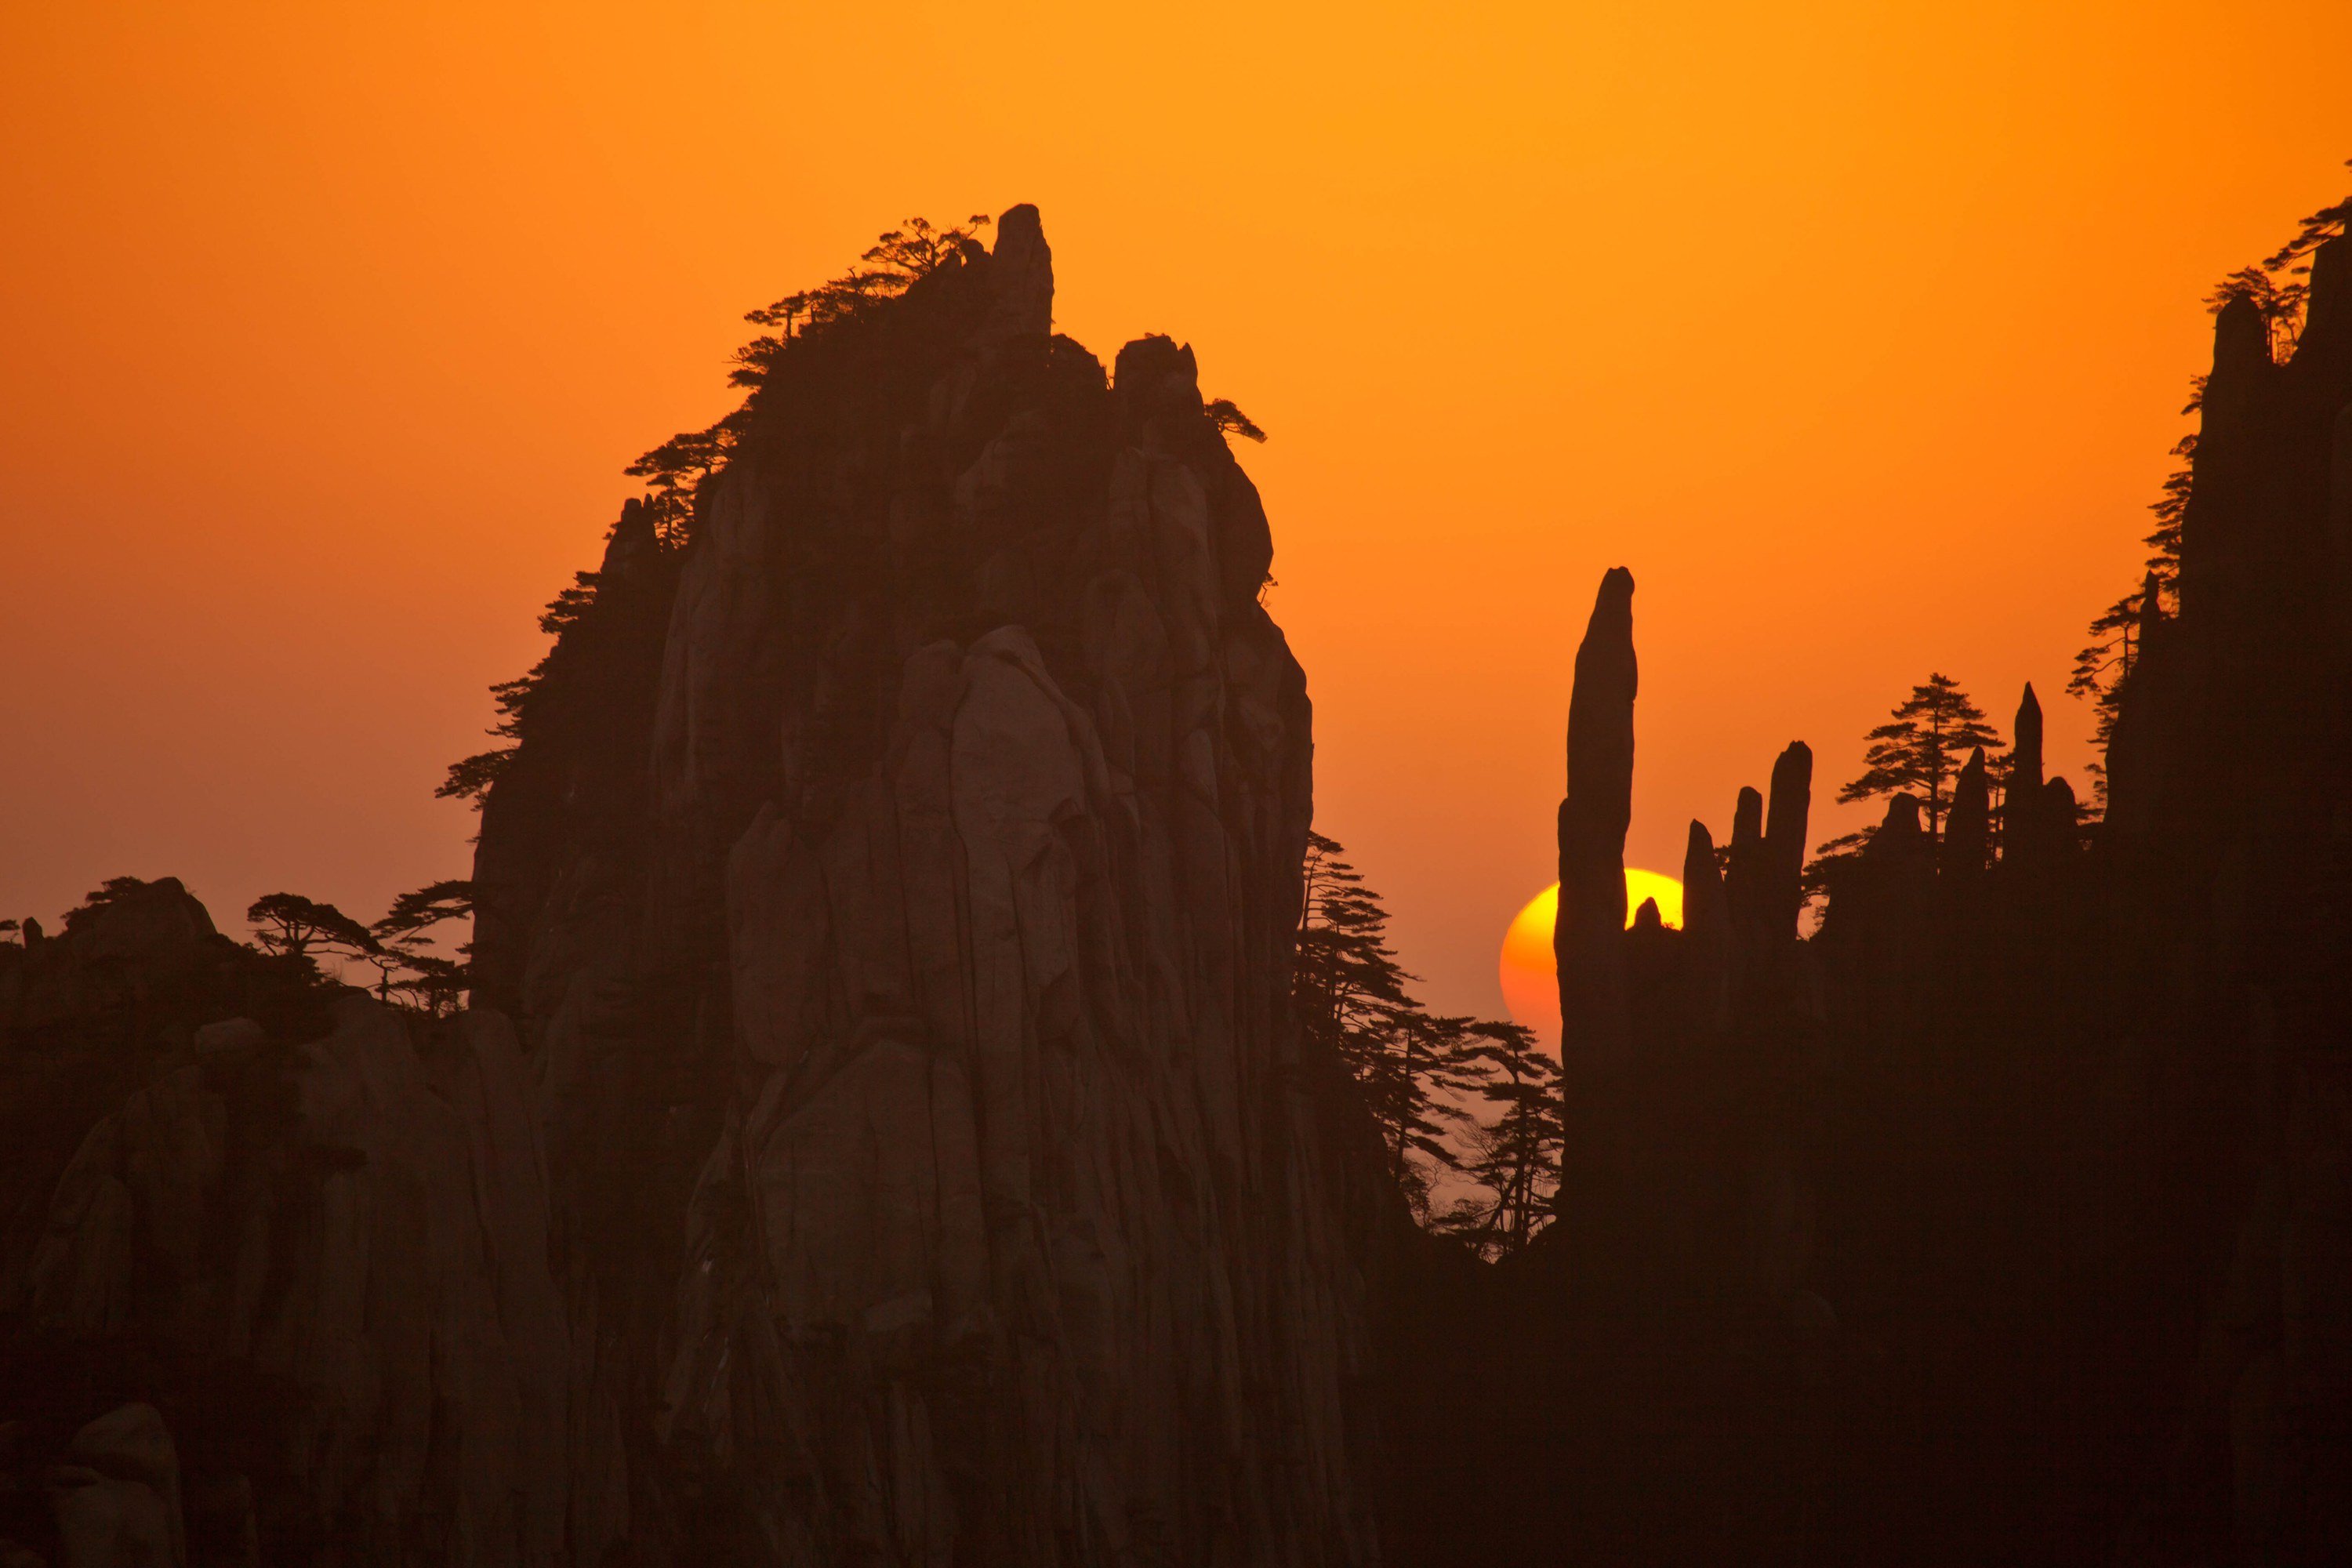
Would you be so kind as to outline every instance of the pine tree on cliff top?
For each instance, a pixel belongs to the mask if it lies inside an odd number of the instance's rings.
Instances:
[[[2144,568],[2158,591],[2158,604],[2147,606],[2146,585],[2121,597],[2095,618],[2089,628],[2091,640],[2078,654],[2067,691],[2095,703],[2095,745],[2103,759],[2110,742],[2125,689],[2138,654],[2134,638],[2147,611],[2164,612],[2176,591],[2181,544],[2181,524],[2192,482],[2197,435],[2192,432],[2177,442],[2171,454],[2183,461],[2165,479],[2160,499],[2150,505],[2158,524],[2143,542],[2151,551]],[[2299,342],[2307,306],[2311,252],[2352,225],[2352,195],[2304,217],[2294,238],[2259,263],[2230,274],[2206,298],[2209,311],[2216,314],[2242,298],[2254,307],[2266,328],[2274,362],[2291,358]],[[2185,416],[2201,411],[2206,376],[2192,376],[2190,395],[2181,413]],[[2089,763],[2100,805],[2105,806],[2106,782],[2103,761]]]
[[[1838,802],[1849,804],[1906,793],[1919,795],[1926,804],[1930,836],[1938,832],[1948,805],[1948,783],[1957,775],[1971,750],[1982,746],[1990,755],[2000,749],[2000,737],[1969,695],[1946,675],[1932,672],[1927,682],[1915,686],[1907,698],[1892,710],[1889,721],[1868,731],[1864,772],[1839,791]]]
[[[1868,731],[1864,771],[1838,792],[1838,803],[1848,804],[1912,793],[1926,805],[1929,837],[1937,837],[1949,806],[1949,783],[1956,779],[1972,750],[1982,746],[1995,777],[2004,777],[2007,758],[2000,754],[2001,739],[1969,696],[1945,674],[1933,673],[1891,711],[1889,721]],[[1801,885],[1808,901],[1825,896],[1840,866],[1857,858],[1873,832],[1864,828],[1824,841],[1803,868]]]

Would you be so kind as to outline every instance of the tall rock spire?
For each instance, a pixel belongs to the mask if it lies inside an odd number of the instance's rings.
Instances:
[[[987,279],[991,303],[987,318],[974,335],[976,344],[984,348],[1024,340],[1043,341],[1051,331],[1054,282],[1051,251],[1044,234],[1038,208],[1024,203],[1006,210],[996,222],[996,240],[990,254]]]
[[[1763,842],[1768,879],[1759,904],[1762,935],[1771,942],[1785,942],[1796,936],[1796,923],[1802,902],[1801,883],[1809,822],[1812,755],[1805,742],[1791,742],[1776,761],[1770,778],[1769,811]]]
[[[2317,246],[2311,258],[2307,301],[2304,326],[2296,342],[2295,356],[2299,362],[2310,354],[2336,361],[2339,370],[2348,344],[2352,346],[2352,239],[2339,234]]]
[[[1938,870],[1947,883],[1975,879],[1985,869],[1990,851],[1990,794],[1986,756],[1982,746],[1975,747],[1956,780],[1947,826],[1939,847]],[[2039,773],[2038,754],[2034,771]]]
[[[1683,871],[1685,892],[1683,930],[1694,937],[1722,931],[1728,923],[1723,880],[1712,836],[1703,822],[1694,819],[1689,825]]]
[[[1621,941],[1626,916],[1622,846],[1629,823],[1634,746],[1633,714],[1638,678],[1633,635],[1632,599],[1635,584],[1628,569],[1611,568],[1601,583],[1577,659],[1569,724],[1567,792],[1559,813],[1559,900],[1554,937],[1561,1002],[1563,1064],[1615,1067],[1627,1056],[1630,1031]]]
[[[2043,772],[2043,715],[2031,681],[2026,683],[2012,727],[2013,741],[2003,803],[2000,844],[2002,863],[2014,870],[2043,860],[2046,839],[2040,814]]]
[[[2010,776],[2011,787],[2039,790],[2043,777],[2043,715],[2032,682],[2025,683],[2021,701],[2015,716]]]
[[[1734,929],[1744,933],[1760,923],[1760,910],[1769,879],[1765,874],[1764,796],[1751,786],[1742,786],[1737,795],[1726,878],[1726,892]]]
[[[1720,1031],[1728,1024],[1731,917],[1713,837],[1703,823],[1694,819],[1689,826],[1683,869],[1686,988],[1692,1001],[1692,1018],[1704,1029]]]

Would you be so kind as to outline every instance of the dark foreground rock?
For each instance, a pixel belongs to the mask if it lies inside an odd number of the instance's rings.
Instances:
[[[21,1175],[5,1303],[46,1435],[17,1473],[73,1463],[74,1431],[136,1401],[152,1404],[207,1496],[250,1495],[264,1556],[359,1563],[1360,1563],[1378,1555],[1360,1468],[1370,1432],[1365,1246],[1403,1214],[1371,1162],[1335,1154],[1359,1134],[1324,1068],[1302,1060],[1286,1009],[1312,784],[1306,680],[1259,598],[1273,556],[1265,513],[1202,403],[1189,347],[1142,338],[1105,367],[1051,326],[1052,260],[1034,209],[1013,209],[991,252],[963,246],[886,307],[793,344],[741,415],[730,461],[698,493],[684,551],[632,502],[541,671],[485,811],[476,871],[476,1012],[424,1021],[352,995],[274,1017],[205,994],[157,1037],[87,1048],[91,1017],[59,1002],[74,1046],[72,1146]],[[167,1485],[97,1476],[25,1525],[57,1561],[95,1561],[77,1542],[185,1516]],[[191,900],[106,940],[218,943]]]
[[[306,1563],[1313,1565],[1366,1563],[2323,1564],[2352,1555],[2352,463],[2346,241],[2318,253],[2309,328],[2287,360],[2239,307],[2221,312],[2173,614],[2150,594],[2114,742],[2111,808],[2094,832],[2043,761],[2030,689],[2010,758],[1969,757],[1944,822],[1899,795],[1802,931],[1813,754],[1800,742],[1687,843],[1685,928],[1622,908],[1636,701],[1631,574],[1604,580],[1580,652],[1560,833],[1568,1189],[1551,1230],[1498,1267],[1414,1229],[1349,1087],[1301,1047],[1288,992],[1312,784],[1306,681],[1262,605],[1271,534],[1179,344],[1146,337],[1105,367],[1051,327],[1052,260],[1034,212],[1013,210],[991,253],[960,245],[892,301],[778,345],[688,502],[631,502],[513,709],[520,746],[496,763],[478,846],[474,1011],[405,1014],[228,941],[177,882],[114,883],[60,930],[0,949],[0,1565]]]

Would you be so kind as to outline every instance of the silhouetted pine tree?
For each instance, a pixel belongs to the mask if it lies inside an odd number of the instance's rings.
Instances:
[[[938,228],[921,217],[907,218],[900,228],[887,232],[860,257],[865,265],[814,289],[795,293],[745,315],[749,323],[772,329],[737,351],[730,382],[756,395],[774,379],[791,353],[804,342],[869,319],[876,307],[906,292],[914,282],[947,267],[960,265],[981,250],[975,235],[992,220],[978,213],[960,224]]]
[[[373,989],[380,1000],[403,1005],[437,1016],[458,1010],[467,983],[470,942],[458,947],[457,958],[432,951],[426,933],[436,924],[472,915],[471,884],[447,879],[400,896],[385,916],[370,925],[350,916],[332,904],[288,892],[268,894],[249,904],[245,915],[255,930],[254,945],[320,983],[327,980],[317,961],[321,954],[367,964],[377,972]]]
[[[396,990],[413,1006],[436,1016],[458,1010],[470,980],[471,942],[459,944],[454,957],[431,951],[428,933],[436,926],[455,920],[470,920],[474,912],[472,883],[463,879],[446,879],[399,896],[389,911],[369,928],[376,948],[366,957],[379,968],[384,994]]]
[[[1388,912],[1335,841],[1310,831],[1294,981],[1294,1005],[1310,1042],[1354,1080],[1389,1152],[1391,1172],[1422,1224],[1477,1239],[1480,1247],[1520,1245],[1539,1222],[1527,1210],[1557,1182],[1557,1116],[1544,1094],[1549,1063],[1534,1053],[1530,1033],[1516,1025],[1431,1014],[1408,990],[1416,978],[1402,970],[1387,941]],[[1433,1211],[1432,1184],[1442,1171],[1465,1174],[1497,1194],[1493,1199],[1467,1199],[1440,1215]],[[1503,1110],[1493,1129],[1479,1122],[1469,1107],[1482,1098]]]
[[[1206,402],[1203,412],[1221,434],[1240,436],[1254,442],[1263,444],[1267,438],[1265,431],[1258,426],[1230,399],[1221,397]]]
[[[2158,524],[2142,542],[2149,548],[2143,587],[2119,598],[2089,624],[2090,642],[2078,653],[2067,691],[2094,701],[2096,716],[2095,742],[2100,758],[2089,763],[2097,803],[2104,809],[2107,786],[2104,763],[2124,690],[2138,651],[2133,644],[2147,605],[2147,583],[2153,582],[2158,594],[2158,610],[2172,610],[2179,572],[2182,520],[2190,489],[2198,437],[2192,431],[2175,444],[2171,454],[2182,461],[2165,479],[2159,500],[2150,505]],[[2309,255],[2327,239],[2345,232],[2352,215],[2352,196],[2309,214],[2299,225],[2296,236],[2260,263],[2228,275],[2206,298],[2209,312],[2216,314],[2240,298],[2252,304],[2265,324],[2273,360],[2289,359],[2299,342],[2308,295]],[[2192,376],[2190,396],[2180,412],[2186,416],[2201,410],[2206,376]]]
[[[1463,1133],[1468,1152],[1458,1167],[1484,1189],[1484,1194],[1463,1199],[1445,1213],[1438,1226],[1488,1258],[1506,1256],[1524,1248],[1550,1219],[1559,1180],[1562,1129],[1559,1111],[1559,1066],[1537,1047],[1532,1031],[1519,1025],[1486,1022],[1471,1025],[1469,1033],[1482,1042],[1470,1052],[1482,1074],[1475,1093],[1496,1110],[1494,1121],[1470,1123]]]
[[[263,895],[248,906],[245,917],[255,928],[255,942],[266,952],[299,963],[315,963],[314,950],[356,958],[373,942],[366,927],[333,905],[288,892]]]
[[[2102,759],[2111,739],[2124,689],[2138,654],[2137,641],[2150,584],[2158,594],[2159,609],[2176,591],[2179,561],[2182,520],[2192,481],[2197,435],[2185,434],[2171,450],[2181,462],[2165,479],[2159,500],[2149,505],[2158,522],[2143,542],[2152,552],[2144,562],[2147,574],[2140,589],[2121,597],[2095,618],[2088,629],[2091,639],[2078,653],[2066,689],[2073,696],[2092,700],[2095,710],[2095,743]],[[2103,809],[2106,786],[2104,761],[2095,760],[2085,764],[2094,780],[2095,798]],[[2201,404],[2202,375],[2193,381],[2192,395],[2183,413],[2194,412]]]
[[[1294,981],[1296,1005],[1307,1036],[1353,1079],[1391,1155],[1391,1173],[1421,1215],[1426,1214],[1429,1182],[1423,1161],[1451,1167],[1455,1160],[1444,1139],[1445,1124],[1456,1115],[1434,1098],[1434,1079],[1448,1065],[1446,1048],[1406,986],[1414,978],[1402,970],[1387,941],[1388,914],[1378,894],[1369,889],[1337,842],[1310,831]]]
[[[1983,746],[1997,777],[2006,777],[2000,738],[1983,712],[1949,677],[1934,672],[1891,711],[1889,721],[1868,731],[1864,771],[1838,792],[1840,805],[1911,793],[1925,805],[1929,837],[1938,836],[1948,803],[1948,783],[1956,777],[1973,749]],[[1802,871],[1802,885],[1808,900],[1824,893],[1839,865],[1856,857],[1871,835],[1867,828],[1823,841]]]
[[[981,251],[974,236],[992,220],[976,214],[961,224],[940,226],[916,216],[881,236],[860,258],[863,265],[831,281],[746,313],[746,321],[769,330],[737,350],[729,381],[747,393],[742,404],[710,426],[673,436],[627,466],[625,475],[646,481],[645,504],[652,519],[656,541],[666,553],[684,550],[690,542],[698,496],[706,481],[722,469],[754,405],[810,348],[872,322],[877,307],[904,294],[916,281],[945,268],[962,265]],[[470,800],[478,810],[491,787],[508,769],[555,665],[566,634],[588,619],[595,605],[599,584],[595,573],[583,573],[545,608],[539,624],[556,642],[530,672],[491,689],[499,717],[488,732],[505,743],[451,763],[436,796]]]
[[[1927,682],[1915,686],[1907,698],[1892,710],[1890,721],[1868,732],[1864,772],[1841,789],[1837,798],[1843,805],[1905,793],[1921,794],[1925,801],[1930,835],[1938,833],[1947,806],[1947,783],[1958,773],[1969,751],[1981,745],[1989,754],[2000,749],[2000,738],[1973,700],[1947,676],[1932,672]]]
[[[145,879],[129,876],[109,878],[100,887],[87,893],[80,905],[66,912],[61,922],[61,931],[69,934],[79,929],[100,910],[141,892],[151,885]]]
[[[688,536],[696,494],[702,481],[717,471],[733,448],[742,416],[740,409],[703,430],[678,434],[642,456],[624,470],[625,476],[647,480],[646,502],[654,516],[656,541],[668,549],[682,548]]]

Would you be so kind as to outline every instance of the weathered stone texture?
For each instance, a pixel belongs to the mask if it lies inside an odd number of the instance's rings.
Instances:
[[[248,1020],[211,1026],[197,1059],[163,1074],[90,1130],[58,1186],[30,1265],[26,1314],[35,1331],[60,1343],[137,1333],[194,1362],[222,1357],[291,1391],[303,1411],[290,1442],[299,1479],[341,1551],[362,1562],[420,1541],[448,1563],[549,1563],[562,1554],[567,1489],[567,1324],[548,1264],[548,1193],[535,1097],[509,1026],[484,1013],[426,1027],[356,994],[339,1005],[331,1032],[296,1051],[266,1046]],[[171,1449],[160,1426],[146,1446]],[[73,1504],[98,1510],[102,1489]]]
[[[635,910],[584,941],[547,900],[524,1019],[555,1063],[592,1053],[574,1014],[596,976],[691,1025],[714,1138],[685,1206],[656,1424],[667,1458],[726,1479],[740,1514],[692,1527],[757,1561],[1344,1563],[1371,1556],[1341,1402],[1361,1356],[1361,1302],[1286,1009],[1310,793],[1305,679],[1257,598],[1272,558],[1264,509],[1203,413],[1191,350],[1150,338],[1121,351],[1114,381],[1067,339],[1050,339],[1051,258],[1032,210],[1002,221],[994,251],[911,291],[903,309],[929,323],[870,366],[871,424],[825,424],[781,387],[755,405],[733,463],[706,491],[667,635],[651,725],[650,853]],[[615,1022],[611,1048],[642,1063],[650,1045]],[[575,1281],[574,1312],[615,1284]],[[558,1148],[593,1132],[585,1110]]]

